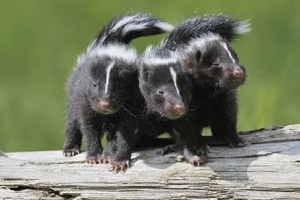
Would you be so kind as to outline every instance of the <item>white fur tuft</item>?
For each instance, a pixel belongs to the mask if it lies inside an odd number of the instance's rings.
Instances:
[[[149,24],[148,20],[147,22],[148,16],[144,16],[139,14],[135,14],[137,15],[129,16],[130,20],[125,19],[125,18],[120,21],[122,21],[121,26],[117,26],[117,28],[112,30],[116,30],[122,26],[126,24],[128,24],[123,28],[122,33],[124,35],[129,32],[133,30],[140,30],[145,29],[145,27]],[[144,23],[140,23],[143,21],[145,21]]]
[[[156,53],[155,49],[151,46],[150,46],[148,47],[147,47],[143,56],[142,59],[143,62],[148,65],[159,65],[173,63],[171,64],[179,62],[178,61],[178,57],[176,53],[172,51],[170,51],[170,53],[169,57],[162,57],[156,54]]]
[[[141,30],[145,29],[145,27],[149,24],[147,23],[143,23],[141,24],[130,24],[126,25],[122,31],[122,34],[125,35],[127,35],[125,34],[133,30]]]
[[[142,30],[149,26],[150,22],[153,22],[153,19],[148,16],[135,15],[133,16],[132,17],[132,21],[131,22],[126,20],[125,21],[122,25],[125,25],[127,22],[127,24],[122,31],[123,36],[124,35],[129,32],[133,30]],[[165,22],[157,21],[159,22],[155,22],[155,24],[151,25],[151,26],[160,28],[162,31],[169,32],[173,30],[174,28],[173,26]],[[116,28],[120,28],[120,25],[119,27]],[[137,20],[135,21],[133,21],[133,20]]]
[[[197,38],[190,41],[188,45],[184,48],[183,53],[188,55],[192,53],[193,54],[198,51],[200,50],[203,54],[206,51],[207,47],[208,44],[213,41],[223,41],[222,37],[220,35],[211,33],[207,33],[209,34],[201,35],[203,36]],[[182,51],[177,51],[178,56],[182,57],[181,56]]]
[[[128,16],[124,17],[119,21],[115,24],[111,30],[111,32],[114,32],[115,31],[124,25],[132,21],[133,20],[138,16],[136,15],[132,15],[134,16]]]
[[[138,58],[138,56],[135,50],[124,45],[118,44],[109,44],[111,45],[101,46],[97,46],[94,48],[88,49],[87,52],[84,53],[78,56],[77,61],[77,65],[84,63],[87,60],[92,58],[90,57],[100,57],[105,56],[109,57],[113,59],[121,59],[128,63],[133,64],[137,62]]]
[[[135,50],[124,45],[118,44],[109,44],[111,45],[102,46],[98,46],[87,52],[92,56],[108,56],[114,58],[119,58],[124,60],[130,62],[134,63],[138,58],[137,54]]]
[[[154,25],[156,26],[163,30],[163,31],[170,32],[174,29],[174,26],[168,23],[164,22],[158,22]]]
[[[251,23],[250,25],[249,20],[246,20],[238,22],[238,26],[236,26],[234,30],[236,34],[241,35],[247,33],[251,31],[251,26],[250,28]]]

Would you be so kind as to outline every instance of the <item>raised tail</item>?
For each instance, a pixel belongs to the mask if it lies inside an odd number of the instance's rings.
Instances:
[[[173,30],[173,26],[161,20],[156,18],[149,14],[136,14],[132,15],[127,15],[119,17],[112,19],[102,30],[95,39],[89,46],[89,49],[93,48],[99,45],[104,45],[113,43],[128,44],[132,40],[136,38],[144,36],[160,34],[160,33],[169,32]]]
[[[169,36],[164,39],[161,45],[166,47],[174,51],[178,46],[187,44],[192,40],[207,34],[217,34],[219,35],[228,41],[230,41],[237,37],[250,31],[251,30],[250,25],[247,20],[242,21],[238,21],[225,15],[208,15],[201,17],[194,17],[180,23],[169,35]]]

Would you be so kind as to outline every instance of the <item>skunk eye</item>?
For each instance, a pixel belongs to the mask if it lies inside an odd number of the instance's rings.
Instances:
[[[97,87],[97,83],[95,82],[93,82],[92,85],[93,87]]]
[[[219,63],[213,63],[212,65],[216,67],[219,66]]]
[[[157,92],[162,95],[163,93],[164,95],[164,91],[160,90]]]

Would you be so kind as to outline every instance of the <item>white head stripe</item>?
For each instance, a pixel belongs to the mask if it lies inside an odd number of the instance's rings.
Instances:
[[[177,84],[177,75],[174,69],[172,68],[174,67],[170,67],[170,73],[175,86],[176,90],[178,94],[179,96],[180,94]]]
[[[106,78],[105,91],[105,95],[107,93],[108,89],[109,82],[111,69],[113,68],[115,61],[112,61],[108,66],[106,69]]]
[[[226,43],[222,42],[221,44],[225,50],[226,50],[229,55],[229,56],[232,60],[234,64],[236,62],[235,59],[234,60],[230,52],[231,51],[229,51]]]

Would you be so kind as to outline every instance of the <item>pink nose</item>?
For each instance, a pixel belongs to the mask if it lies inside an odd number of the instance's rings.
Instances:
[[[234,70],[233,71],[233,76],[236,78],[242,78],[244,76],[244,72],[241,70],[236,70],[238,69]]]
[[[184,105],[182,104],[176,104],[174,107],[174,108],[176,111],[176,112],[180,113],[184,113],[186,109]]]
[[[103,100],[101,100],[100,103],[101,108],[105,109],[109,109],[110,108],[110,104],[109,101]]]

